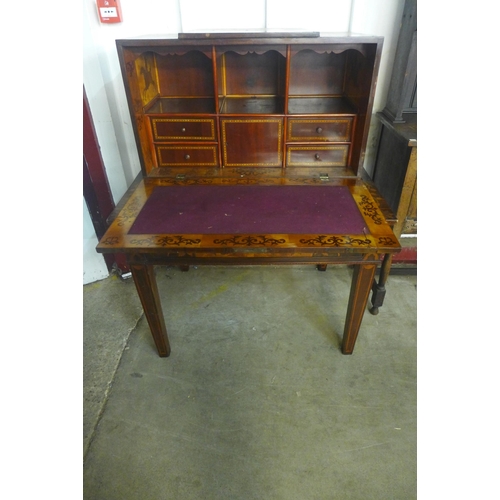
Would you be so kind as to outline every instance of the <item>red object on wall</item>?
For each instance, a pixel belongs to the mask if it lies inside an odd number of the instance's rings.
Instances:
[[[401,252],[394,255],[392,263],[395,264],[408,264],[417,265],[417,246],[413,247],[402,247]]]
[[[115,207],[105,170],[97,138],[87,97],[83,88],[83,193],[98,240],[102,237],[109,226],[107,220]],[[115,264],[121,276],[130,272],[129,268],[124,255],[120,254],[111,254],[103,257],[110,272]]]
[[[122,22],[122,14],[121,9],[120,0],[96,0],[98,15],[101,23],[117,23]]]

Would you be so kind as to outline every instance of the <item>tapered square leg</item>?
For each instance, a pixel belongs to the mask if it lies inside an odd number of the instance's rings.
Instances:
[[[130,267],[136,288],[142,304],[158,353],[160,357],[167,357],[170,353],[170,348],[160,300],[153,266],[151,265],[132,263]]]
[[[372,285],[376,269],[376,264],[366,264],[364,265],[355,265],[354,268],[352,280],[348,307],[342,343],[342,354],[352,354],[361,324],[368,300],[369,295]]]

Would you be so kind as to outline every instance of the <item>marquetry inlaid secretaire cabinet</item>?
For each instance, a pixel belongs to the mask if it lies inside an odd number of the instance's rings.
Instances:
[[[373,288],[372,312],[376,313],[383,300],[392,255],[401,249],[392,231],[390,210],[373,186],[360,179],[362,171],[383,39],[364,36],[322,37],[317,33],[208,34],[180,34],[176,39],[149,39],[117,40],[117,46],[142,172],[118,208],[119,212],[97,247],[99,252],[125,252],[160,355],[165,356],[170,352],[153,271],[153,265],[179,265],[185,270],[192,264],[251,265],[272,264],[316,264],[321,271],[329,264],[349,264],[354,266],[342,351],[351,354],[369,294]],[[379,283],[374,282],[375,270],[383,260]]]
[[[235,173],[239,169],[261,175],[296,174],[298,168],[305,176],[356,177],[363,163],[374,92],[383,39],[375,37],[345,37],[323,38],[315,33],[296,35],[262,33],[249,35],[211,34],[182,34],[176,39],[117,40],[117,45],[143,173],[148,176],[170,175],[177,169],[176,174],[200,177]]]

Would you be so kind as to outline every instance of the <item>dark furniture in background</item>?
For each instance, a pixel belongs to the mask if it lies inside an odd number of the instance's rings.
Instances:
[[[396,216],[397,220],[394,230],[398,237],[403,234],[410,235],[417,233],[417,4],[416,0],[407,0],[405,4],[386,106],[377,116],[382,125],[378,153],[373,175],[373,182],[380,193],[385,199]]]

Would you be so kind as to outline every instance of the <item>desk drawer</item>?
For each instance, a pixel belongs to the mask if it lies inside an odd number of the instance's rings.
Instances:
[[[204,119],[200,118],[193,119],[187,118],[154,118],[151,119],[151,128],[154,142],[163,141],[208,141],[217,142],[216,133],[215,119],[211,118]]]
[[[158,167],[181,166],[219,166],[217,145],[204,146],[192,145],[164,145],[154,144],[158,162]]]
[[[349,145],[341,145],[321,146],[287,146],[286,166],[291,167],[345,167],[347,164],[349,149]]]
[[[349,142],[351,137],[353,118],[326,119],[289,119],[287,129],[287,142]]]

